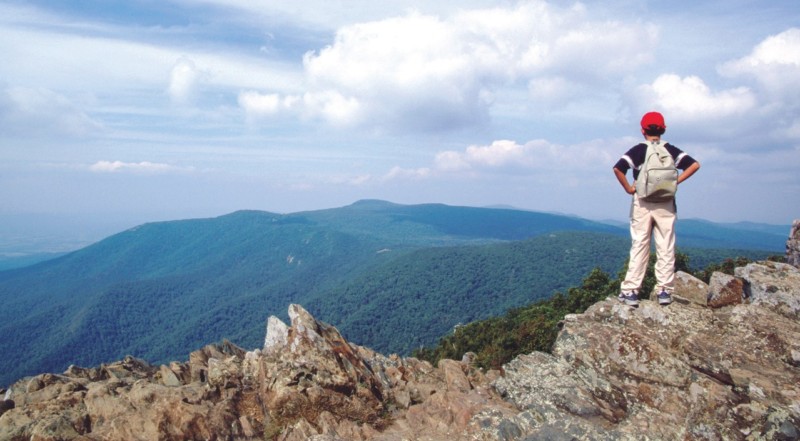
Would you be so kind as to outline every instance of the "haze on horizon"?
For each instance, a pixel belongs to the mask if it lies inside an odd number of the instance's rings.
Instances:
[[[572,2],[471,0],[457,2],[387,1],[305,2],[232,0],[84,1],[5,0],[0,5],[0,206],[1,216],[35,215],[92,219],[131,219],[137,222],[215,216],[245,208],[284,213],[344,206],[361,199],[381,199],[403,204],[434,203],[475,206],[507,205],[530,210],[567,213],[591,219],[625,219],[629,203],[610,170],[621,154],[640,139],[637,122],[645,111],[660,110],[669,125],[665,138],[697,158],[704,166],[679,194],[679,216],[723,222],[750,221],[786,225],[800,214],[800,12],[795,1],[756,2],[741,0],[704,2],[625,0]]]

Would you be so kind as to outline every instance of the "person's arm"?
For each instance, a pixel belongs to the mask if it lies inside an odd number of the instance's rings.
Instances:
[[[678,177],[677,183],[679,184],[692,176],[696,172],[700,169],[700,163],[695,161],[682,172]]]
[[[615,166],[613,169],[616,176],[619,182],[622,186],[625,191],[629,194],[634,194],[636,190],[634,186],[630,184],[627,179],[626,174],[617,168]]]

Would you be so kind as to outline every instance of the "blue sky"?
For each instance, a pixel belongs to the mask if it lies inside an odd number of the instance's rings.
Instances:
[[[630,201],[610,170],[621,154],[640,139],[637,122],[645,111],[660,110],[668,120],[665,138],[698,159],[704,167],[679,192],[680,216],[726,222],[747,221],[788,224],[800,214],[800,7],[793,1],[482,1],[273,1],[243,0],[0,1],[0,215],[41,214],[139,222],[220,215],[243,208],[284,213],[341,206],[369,197],[407,204],[434,202],[475,206],[508,205],[526,209],[566,213],[594,219],[625,219]]]

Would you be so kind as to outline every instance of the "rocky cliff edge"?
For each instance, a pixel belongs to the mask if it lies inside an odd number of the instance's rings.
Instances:
[[[71,367],[63,374],[43,374],[13,383],[0,401],[0,440],[433,440],[673,440],[800,440],[800,270],[792,265],[762,261],[737,269],[735,277],[716,273],[709,285],[680,273],[677,301],[666,308],[647,300],[634,310],[611,299],[596,303],[583,314],[566,316],[552,353],[533,353],[516,358],[500,371],[483,372],[470,364],[470,353],[461,360],[443,360],[437,366],[412,358],[388,357],[348,342],[334,327],[317,320],[299,305],[289,306],[290,326],[273,317],[268,320],[264,349],[248,352],[228,342],[194,351],[186,362],[155,366],[133,357],[94,368]]]

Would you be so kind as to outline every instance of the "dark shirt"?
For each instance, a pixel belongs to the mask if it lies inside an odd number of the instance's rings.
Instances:
[[[639,171],[644,162],[647,148],[646,143],[640,143],[627,151],[613,167],[626,174],[629,169],[633,169],[633,177],[635,181],[638,177]],[[684,170],[696,162],[696,160],[678,148],[668,143],[664,145],[673,158],[677,169]]]

